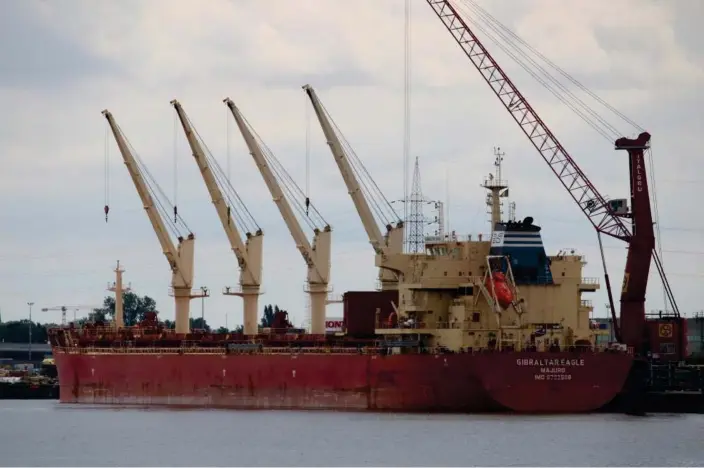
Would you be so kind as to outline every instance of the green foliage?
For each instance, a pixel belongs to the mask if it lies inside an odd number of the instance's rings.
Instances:
[[[0,323],[0,342],[17,343],[29,343],[29,320],[21,320],[19,321],[12,321]],[[32,343],[46,343],[48,339],[47,334],[47,329],[57,325],[53,324],[41,324],[32,322]]]
[[[201,318],[202,317],[195,318],[191,317],[190,320],[190,329],[192,330],[196,329],[210,331],[211,329],[206,320]]]
[[[261,328],[266,328],[270,327],[273,323],[275,314],[279,311],[278,305],[270,305],[265,305],[263,315],[260,324]]]
[[[143,320],[146,312],[158,312],[156,309],[156,304],[154,300],[148,296],[141,297],[132,292],[124,292],[123,297],[124,320],[126,326],[132,326]],[[89,317],[89,321],[110,321],[114,319],[115,304],[115,300],[113,296],[107,296],[104,300],[102,308],[93,310]]]

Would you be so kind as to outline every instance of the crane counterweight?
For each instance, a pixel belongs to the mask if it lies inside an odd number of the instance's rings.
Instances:
[[[650,133],[646,132],[642,132],[638,137],[634,139],[630,139],[625,137],[620,138],[615,141],[614,145],[617,150],[639,149],[643,150],[648,149],[651,137]]]

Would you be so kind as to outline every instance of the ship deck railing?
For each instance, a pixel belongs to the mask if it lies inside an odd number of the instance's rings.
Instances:
[[[334,354],[339,355],[377,355],[383,353],[385,349],[399,346],[404,343],[399,343],[380,341],[377,346],[351,347],[265,347],[250,349],[228,349],[224,347],[55,347],[54,353],[93,355],[112,355],[116,354],[145,355],[165,354],[172,355],[201,354],[220,355],[313,355],[317,354],[326,355]],[[606,353],[621,353],[633,355],[635,350],[631,347],[625,348],[612,345],[597,345],[581,351],[595,354]],[[516,352],[525,352],[525,349],[513,349],[479,348],[467,347],[459,352],[465,354],[478,354]],[[446,347],[428,347],[423,349],[424,354],[446,354],[450,352]],[[550,347],[540,346],[532,352],[550,352]]]
[[[251,354],[268,355],[283,354],[287,355],[304,354],[375,354],[380,352],[382,348],[372,347],[357,348],[347,347],[267,347],[249,349],[227,349],[223,347],[67,347],[63,348],[57,347],[54,352],[70,354],[104,355],[109,354],[213,354],[217,355],[234,354]]]
[[[477,321],[467,318],[468,319],[453,321],[440,321],[432,323],[417,321],[410,323],[399,322],[398,325],[393,326],[385,322],[377,323],[377,329],[386,330],[425,330],[429,332],[432,330],[451,330],[472,331],[476,332],[481,331],[491,331],[498,332],[498,329],[493,328],[489,329],[485,329],[480,327]],[[508,324],[503,327],[505,331],[515,330],[519,329],[517,324]],[[531,331],[530,324],[523,331]]]

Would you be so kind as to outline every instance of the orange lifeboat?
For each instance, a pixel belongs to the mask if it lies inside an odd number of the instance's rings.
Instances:
[[[497,272],[493,272],[491,277],[487,277],[485,285],[487,289],[490,293],[494,293],[497,301],[502,308],[505,309],[512,303],[514,299],[513,294],[506,281],[505,275],[502,272],[498,271]],[[492,278],[493,280],[493,292],[492,289]]]

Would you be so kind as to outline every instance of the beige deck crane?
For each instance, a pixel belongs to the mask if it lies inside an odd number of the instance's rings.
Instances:
[[[207,292],[192,289],[194,270],[194,249],[195,237],[178,215],[173,220],[158,210],[165,211],[162,203],[156,204],[149,188],[157,184],[151,177],[145,167],[138,160],[136,155],[109,111],[105,110],[101,112],[107,120],[129,173],[131,177],[172,272],[171,291],[175,299],[175,332],[181,334],[190,333],[190,299],[207,296]],[[178,247],[174,243],[164,220],[168,220],[171,231],[177,235]],[[153,183],[148,185],[143,176],[143,172],[147,173]],[[184,228],[189,232],[186,236],[182,235]]]
[[[231,247],[237,259],[240,271],[239,291],[227,286],[222,294],[242,296],[244,309],[244,335],[256,335],[258,331],[258,303],[262,274],[263,232],[254,220],[214,158],[206,152],[189,118],[177,100],[172,100],[171,104],[176,110],[193,154]],[[238,227],[245,232],[246,242],[242,240]],[[228,189],[230,193],[226,197],[223,191]]]
[[[311,334],[325,334],[325,314],[330,274],[331,228],[306,198],[306,209],[308,213],[302,217],[315,232],[312,244],[308,240],[293,210],[289,199],[285,195],[281,184],[287,182],[286,188],[291,196],[293,189],[302,194],[292,179],[280,180],[289,175],[258,137],[232,101],[228,97],[224,101],[234,117],[247,146],[300,252],[307,266],[307,291],[310,295],[311,309]],[[275,176],[274,169],[279,176]],[[297,205],[300,212],[301,206]],[[275,166],[273,171],[271,165]]]
[[[319,99],[314,89],[308,84],[303,87],[310,99],[328,144],[335,160],[376,255],[375,265],[380,268],[379,275],[382,290],[396,290],[400,279],[407,265],[407,259],[403,259],[404,224],[373,181],[364,186],[359,182],[363,175],[371,178],[348,144],[343,144],[343,137]],[[386,228],[386,234],[382,235],[368,198],[372,198],[371,193],[375,189],[380,200],[372,200],[374,210]],[[354,165],[350,162],[350,158],[358,159]],[[361,172],[356,168],[361,168]]]

